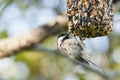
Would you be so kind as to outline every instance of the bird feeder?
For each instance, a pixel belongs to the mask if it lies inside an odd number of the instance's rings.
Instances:
[[[112,0],[66,0],[67,7],[68,23],[68,28],[69,32],[70,32],[76,36],[79,36],[81,38],[91,38],[103,36],[110,35],[111,31],[112,31],[113,19],[112,20],[113,15]]]

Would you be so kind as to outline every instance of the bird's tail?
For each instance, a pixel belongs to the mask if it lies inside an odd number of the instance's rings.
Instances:
[[[89,64],[89,65],[93,66],[96,70],[98,70],[103,73],[105,73],[105,71],[100,67],[94,63],[90,60],[88,60]]]

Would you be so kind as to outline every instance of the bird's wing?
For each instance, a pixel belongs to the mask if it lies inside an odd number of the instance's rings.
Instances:
[[[63,43],[63,45],[61,45],[61,47],[63,50],[63,51],[67,56],[68,55],[69,59],[70,58],[78,62],[80,62],[90,65],[91,67],[95,67],[96,69],[102,72],[106,72],[104,70],[91,61],[88,54],[87,53],[85,44],[81,41],[79,41],[72,39],[67,39],[69,40],[65,40]],[[70,54],[69,56],[68,53],[72,53],[71,57]]]
[[[89,64],[89,59],[90,61],[89,55],[87,53],[86,47],[84,43],[81,41],[77,41],[77,45],[82,49],[81,52],[77,57],[80,61],[81,59],[81,62]]]
[[[63,45],[61,46],[63,48],[64,53],[66,53],[66,55],[68,55],[69,57],[75,57],[77,60],[88,64],[88,55],[86,54],[86,47],[85,46],[85,44],[82,41],[74,40],[74,39],[68,39],[63,42]],[[68,54],[68,53],[70,53]],[[68,43],[69,42],[69,43]],[[70,55],[69,55],[70,54]],[[74,58],[73,59],[74,59]]]

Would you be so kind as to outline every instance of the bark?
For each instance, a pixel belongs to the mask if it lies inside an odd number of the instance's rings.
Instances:
[[[67,23],[67,17],[63,16],[58,16],[52,21],[51,21],[48,23],[42,26],[41,26],[38,28],[25,34],[22,34],[18,36],[10,37],[3,39],[0,40],[0,58],[1,58],[13,55],[14,54],[18,51],[24,48],[26,48],[31,47],[31,46],[41,42],[46,38],[51,35],[58,33],[64,30],[65,30]]]

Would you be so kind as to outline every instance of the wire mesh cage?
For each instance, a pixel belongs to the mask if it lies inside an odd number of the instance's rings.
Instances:
[[[68,28],[69,32],[70,32],[75,35],[80,37],[81,38],[90,38],[103,36],[110,35],[111,31],[112,31],[113,19],[112,20],[113,15],[112,0],[66,0],[67,6],[68,23]]]

